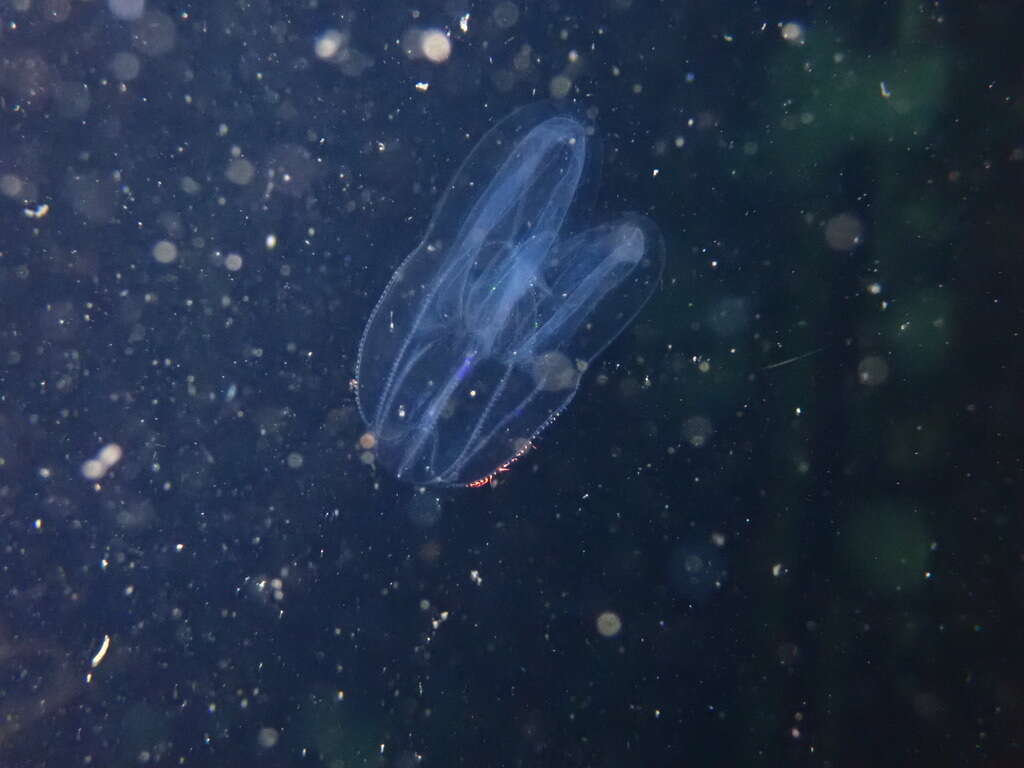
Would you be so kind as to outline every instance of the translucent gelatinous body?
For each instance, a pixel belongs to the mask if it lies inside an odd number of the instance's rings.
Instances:
[[[599,165],[595,142],[582,121],[546,104],[521,109],[497,124],[481,140],[452,180],[422,241],[396,271],[370,317],[360,345],[357,373],[359,410],[376,440],[377,461],[401,479],[418,484],[468,485],[492,475],[518,457],[533,439],[573,398],[585,368],[634,318],[655,290],[663,263],[663,245],[655,224],[640,214],[631,214],[575,232],[568,231],[588,213],[586,192],[596,181]]]

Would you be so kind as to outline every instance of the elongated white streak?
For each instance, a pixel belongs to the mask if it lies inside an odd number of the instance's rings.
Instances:
[[[109,649],[110,645],[110,635],[104,635],[101,646],[97,653],[92,657],[91,664],[91,668],[97,668],[103,660]]]

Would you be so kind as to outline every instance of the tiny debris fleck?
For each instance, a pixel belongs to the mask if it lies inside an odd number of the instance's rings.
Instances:
[[[50,207],[48,204],[44,203],[33,209],[29,208],[24,210],[24,215],[29,218],[43,218],[49,213]]]
[[[98,667],[103,660],[109,649],[110,645],[110,636],[105,634],[100,648],[91,661],[91,667],[94,668]]]

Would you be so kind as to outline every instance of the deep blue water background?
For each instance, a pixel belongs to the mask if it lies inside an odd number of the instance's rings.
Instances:
[[[117,20],[108,5],[53,2],[5,5],[0,53],[0,741],[0,766],[239,765],[1017,765],[1022,732],[1020,462],[1022,104],[1016,4],[642,2],[479,4],[148,3],[140,20]],[[596,111],[606,150],[597,217],[635,209],[655,219],[667,239],[665,283],[638,321],[603,354],[574,401],[533,451],[491,489],[419,493],[366,464],[351,386],[359,334],[388,277],[420,238],[445,183],[485,130],[514,107],[550,97],[560,74],[571,84],[564,98]],[[440,65],[408,55],[399,40],[426,27],[450,31],[452,57]],[[318,61],[314,43],[331,28],[349,35],[346,61]],[[124,455],[104,470],[87,463],[113,443]],[[622,628],[603,635],[597,619],[612,613]],[[176,257],[162,264],[153,248],[166,240]],[[135,76],[115,64],[117,54],[134,56]],[[110,649],[94,670],[90,663],[107,635]]]

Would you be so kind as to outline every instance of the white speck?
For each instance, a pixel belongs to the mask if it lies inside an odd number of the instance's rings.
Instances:
[[[110,636],[105,634],[100,648],[91,661],[91,667],[94,668],[98,667],[107,653],[110,646]]]
[[[44,203],[33,209],[24,209],[24,215],[29,218],[43,218],[49,213],[50,207],[48,204]]]

